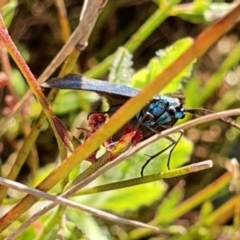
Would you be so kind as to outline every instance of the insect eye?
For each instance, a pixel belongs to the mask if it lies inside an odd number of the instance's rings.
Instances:
[[[177,110],[173,107],[169,107],[168,111],[170,115],[174,116],[176,111]]]

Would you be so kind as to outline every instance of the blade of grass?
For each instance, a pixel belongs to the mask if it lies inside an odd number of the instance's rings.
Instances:
[[[231,198],[222,205],[216,210],[208,216],[204,222],[205,225],[208,226],[212,226],[226,223],[233,215],[234,211],[236,207],[239,203],[239,195],[237,195]]]
[[[59,21],[61,28],[61,32],[63,41],[66,43],[69,38],[71,34],[70,25],[67,17],[67,13],[64,1],[62,0],[54,0],[55,4],[58,10],[58,15]]]
[[[186,166],[171,170],[162,172],[160,173],[142,177],[137,178],[113,183],[106,184],[86,189],[82,189],[75,193],[74,196],[76,196],[90,194],[108,191],[113,190],[139,185],[139,184],[143,184],[164,179],[171,178],[184,175],[195,172],[201,171],[212,167],[212,162],[211,160],[207,160],[195,164],[191,164]]]

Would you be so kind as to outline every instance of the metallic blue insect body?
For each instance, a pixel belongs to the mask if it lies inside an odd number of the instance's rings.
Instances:
[[[181,102],[179,102],[179,99],[173,98],[166,96],[162,95],[157,97],[153,100],[145,107],[139,112],[137,113],[136,118],[140,123],[148,127],[158,124],[160,126],[167,126],[165,127],[171,126],[179,119],[184,118],[185,114],[184,115],[185,110],[183,107]],[[151,116],[148,119],[146,115],[147,114]],[[145,115],[147,119],[144,119]]]

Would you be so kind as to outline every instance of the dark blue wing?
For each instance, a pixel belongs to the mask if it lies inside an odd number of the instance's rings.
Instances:
[[[110,104],[111,105],[115,105],[124,104],[128,99],[137,95],[140,91],[141,90],[129,87],[123,85],[110,83],[106,81],[99,80],[87,78],[86,77],[74,74],[69,74],[61,78],[54,78],[47,82],[42,84],[42,87],[50,88],[67,89],[84,90],[89,91],[93,91],[97,93],[102,96],[106,97]]]

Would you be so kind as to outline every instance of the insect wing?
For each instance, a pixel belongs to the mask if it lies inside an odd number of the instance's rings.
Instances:
[[[93,91],[97,93],[102,96],[106,97],[109,102],[110,105],[117,105],[124,104],[128,99],[137,95],[140,91],[140,90],[129,87],[123,85],[110,83],[106,81],[92,79],[84,77],[79,75],[73,74],[69,74],[62,78],[54,78],[47,82],[42,84],[42,87],[50,88],[67,89],[84,90],[89,91]]]

